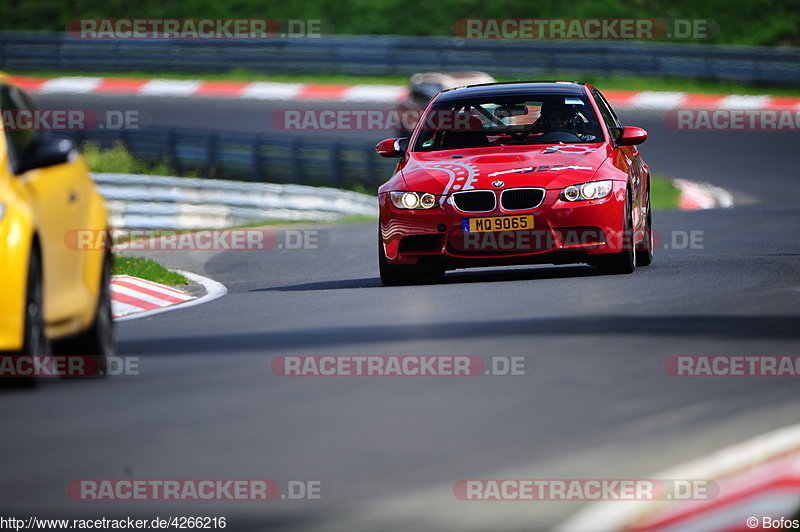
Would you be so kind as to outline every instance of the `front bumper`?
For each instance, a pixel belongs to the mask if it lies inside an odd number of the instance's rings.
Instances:
[[[410,265],[435,263],[448,268],[488,265],[585,262],[593,256],[620,252],[623,248],[623,225],[626,196],[626,182],[614,182],[612,192],[603,199],[568,203],[559,199],[561,190],[547,190],[542,204],[535,209],[507,212],[498,207],[493,211],[485,213],[467,213],[457,210],[447,197],[439,197],[440,206],[429,210],[398,210],[388,199],[388,194],[379,194],[380,218],[380,230],[385,254],[389,263]],[[525,230],[472,233],[464,231],[462,221],[469,217],[534,215],[534,229]]]

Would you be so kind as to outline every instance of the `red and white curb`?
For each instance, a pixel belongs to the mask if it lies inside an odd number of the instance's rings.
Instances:
[[[791,110],[800,111],[800,98],[794,97],[776,97],[761,95],[733,95],[675,92],[641,91],[628,91],[611,90],[602,92],[615,107],[646,110],[650,109],[659,111],[677,109],[706,109],[710,110],[721,109],[776,110]]]
[[[350,85],[299,83],[218,81],[85,77],[36,78],[23,76],[11,76],[14,81],[25,90],[42,94],[74,93],[79,94],[133,94],[143,96],[202,97],[216,97],[246,99],[283,100],[396,103],[407,96],[407,88],[403,86],[362,84]],[[603,93],[615,107],[637,109],[663,110],[692,108],[711,109],[786,109],[800,111],[800,97],[786,97],[710,94],[700,94],[679,92],[633,91],[609,90]]]
[[[187,80],[84,77],[34,78],[19,76],[12,76],[15,82],[25,90],[42,94],[72,93],[77,94],[133,94],[142,96],[213,97],[273,100],[294,100],[372,102],[397,102],[406,97],[407,90],[404,86],[384,85],[350,85],[262,82],[213,81]]]
[[[194,298],[187,293],[169,286],[126,275],[114,275],[111,280],[112,292],[112,316],[117,318],[139,312],[161,308],[185,302]]]
[[[784,527],[762,527],[764,517],[772,520],[792,517],[800,506],[800,424],[780,429],[722,449],[649,478],[670,479],[698,479],[713,480],[720,489],[715,497],[682,501],[670,500],[646,501],[615,501],[595,504],[580,512],[556,528],[556,532],[607,532],[629,530],[646,531],[703,532],[737,532],[746,530]]]
[[[177,307],[184,308],[207,302],[227,294],[227,289],[221,283],[190,272],[178,271],[182,275],[195,282],[204,286],[206,294],[198,298],[178,289],[165,285],[126,275],[113,275],[111,282],[112,306],[112,315],[116,321],[121,321],[148,316],[172,310]]]
[[[728,208],[733,207],[733,197],[728,191],[720,187],[706,183],[696,182],[683,179],[676,179],[672,181],[680,191],[678,203],[679,208],[685,210],[690,210],[720,208]]]

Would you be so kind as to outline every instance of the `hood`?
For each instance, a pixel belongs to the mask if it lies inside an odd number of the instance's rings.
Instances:
[[[478,148],[466,150],[447,150],[432,152],[412,152],[402,169],[402,174],[408,189],[441,195],[462,190],[509,188],[527,186],[535,186],[550,189],[559,189],[569,185],[589,181],[608,156],[606,143],[591,144],[552,144]],[[503,185],[493,183],[501,180]]]

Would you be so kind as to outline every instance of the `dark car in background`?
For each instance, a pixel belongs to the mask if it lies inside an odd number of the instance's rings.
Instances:
[[[480,71],[456,71],[454,72],[423,72],[414,74],[410,77],[407,97],[398,106],[399,114],[402,118],[401,127],[397,132],[397,137],[405,137],[410,136],[420,116],[430,102],[440,91],[461,86],[492,83],[496,81],[491,75]]]

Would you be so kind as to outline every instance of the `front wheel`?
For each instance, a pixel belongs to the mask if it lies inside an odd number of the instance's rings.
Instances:
[[[379,270],[381,282],[385,286],[399,286],[413,284],[418,282],[423,279],[441,280],[445,273],[444,269],[436,268],[429,268],[425,269],[417,266],[405,265],[390,265],[386,257],[379,230],[378,241],[378,248]]]
[[[652,220],[650,194],[649,184],[647,190],[645,235],[636,252],[636,258],[637,266],[647,266],[651,264],[653,260],[654,250],[654,237],[652,229]]]
[[[48,350],[48,343],[45,332],[43,305],[43,283],[41,258],[38,250],[34,249],[30,255],[26,294],[24,346],[22,355],[32,357],[41,357],[46,355]]]
[[[595,263],[603,274],[629,274],[633,272],[637,265],[637,253],[635,250],[631,201],[630,192],[628,191],[625,207],[624,224],[622,243],[622,251],[611,255],[598,257]]]

